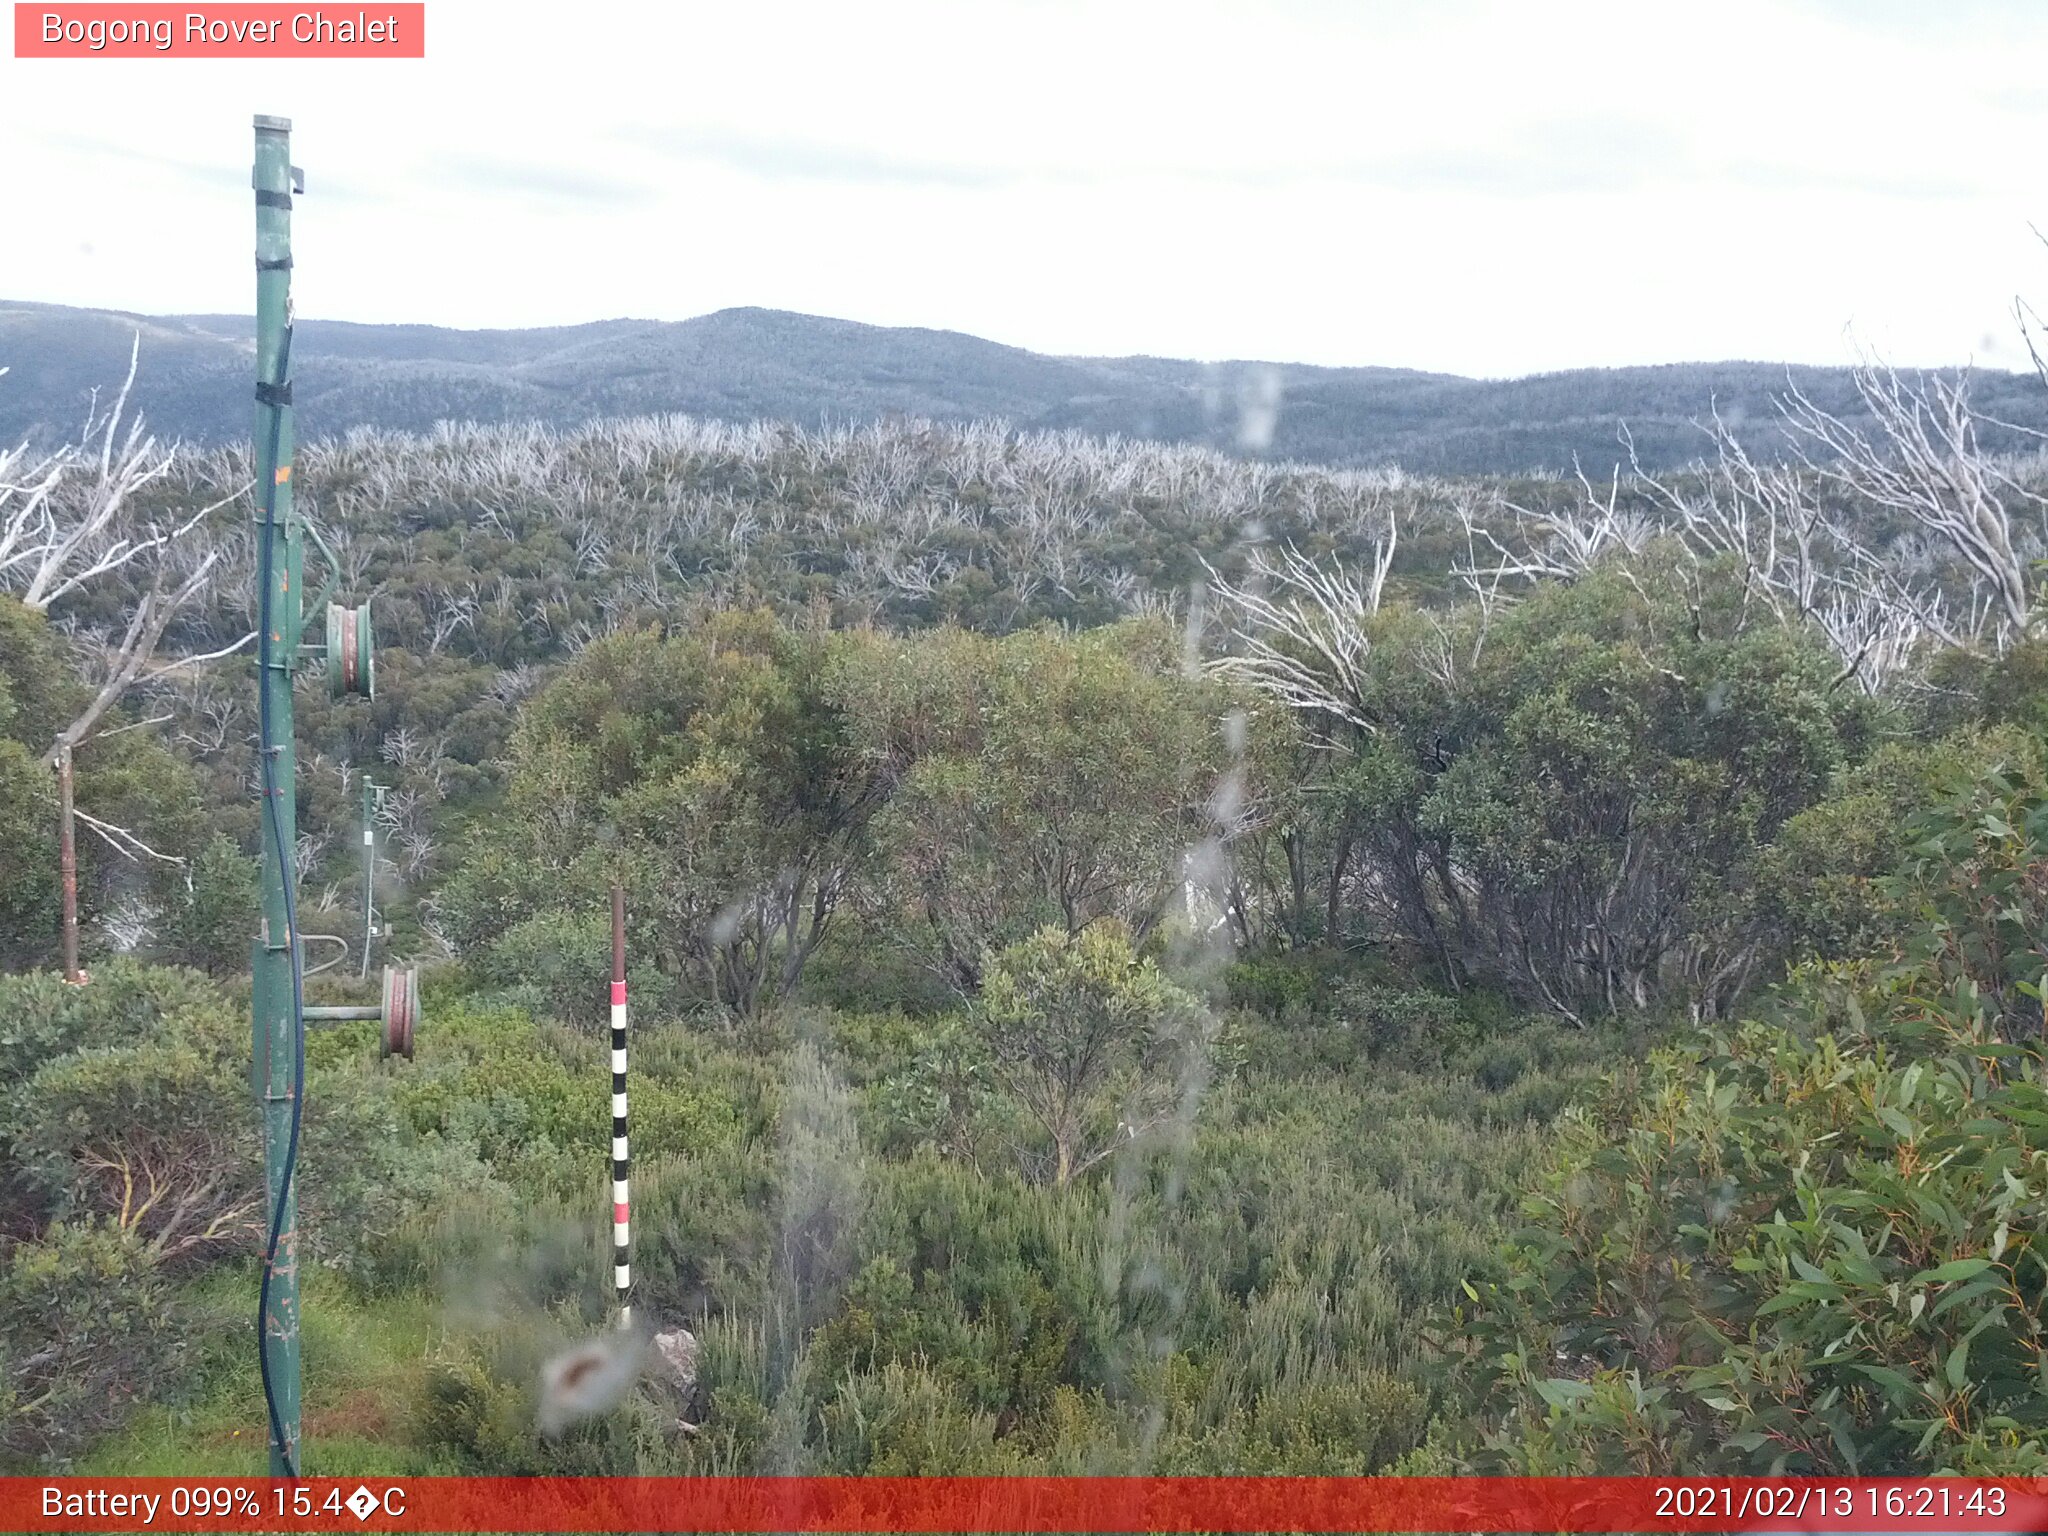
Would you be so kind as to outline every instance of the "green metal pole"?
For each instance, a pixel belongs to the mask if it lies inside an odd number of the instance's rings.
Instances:
[[[259,596],[269,611],[258,640],[265,798],[262,921],[253,959],[254,1084],[262,1106],[269,1208],[277,1232],[261,1322],[271,1476],[295,1475],[300,1461],[300,1321],[296,1234],[296,1188],[291,1173],[298,1071],[298,977],[303,974],[298,934],[294,933],[296,820],[292,685],[301,636],[300,537],[293,521],[290,475],[294,447],[287,375],[290,319],[290,219],[293,184],[287,119],[255,117],[258,403],[254,436],[259,560],[268,566],[268,583]]]
[[[366,978],[370,967],[374,933],[374,879],[375,863],[374,800],[381,797],[381,790],[365,774],[363,778],[362,837],[364,856],[363,894],[365,911],[365,937],[359,977]]]

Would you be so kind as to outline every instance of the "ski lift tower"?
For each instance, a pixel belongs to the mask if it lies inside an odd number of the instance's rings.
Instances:
[[[304,175],[290,163],[290,121],[257,115],[253,174],[256,222],[257,329],[254,449],[258,583],[259,774],[264,811],[260,928],[252,952],[252,1085],[262,1108],[268,1202],[258,1326],[272,1476],[300,1474],[299,1298],[295,1176],[304,1110],[306,1019],[382,1018],[384,1055],[410,1055],[417,1012],[416,974],[386,967],[383,1006],[306,1008],[304,952],[296,898],[296,820],[293,688],[300,662],[323,655],[330,688],[337,696],[373,694],[373,657],[369,607],[327,606],[325,647],[303,646],[304,613],[325,603],[334,577],[307,604],[302,579],[304,544],[309,537],[334,572],[339,566],[314,524],[296,518],[293,506],[291,223],[294,195],[304,193]]]

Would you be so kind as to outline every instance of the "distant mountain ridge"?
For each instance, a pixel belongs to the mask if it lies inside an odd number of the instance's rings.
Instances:
[[[1392,463],[1418,473],[1498,473],[1569,469],[1575,455],[1602,473],[1621,455],[1616,433],[1625,420],[1646,466],[1666,468],[1698,456],[1707,440],[1694,423],[1712,410],[1753,427],[1767,452],[1776,396],[1792,381],[1821,404],[1854,416],[1849,370],[1731,362],[1581,370],[1494,382],[1397,368],[1049,356],[955,332],[883,326],[747,307],[676,322],[611,320],[566,327],[481,331],[301,319],[294,336],[295,402],[301,436],[336,435],[361,426],[423,432],[440,420],[540,421],[567,426],[603,416],[679,413],[722,419],[859,422],[894,416],[1004,419],[1013,425],[1206,444],[1230,453],[1349,466]],[[248,315],[149,316],[0,300],[0,440],[76,429],[93,389],[118,386],[137,330],[143,347],[135,400],[158,435],[212,443],[248,433],[254,320]],[[1974,395],[1987,414],[2035,424],[2048,404],[2031,374],[1979,373]]]

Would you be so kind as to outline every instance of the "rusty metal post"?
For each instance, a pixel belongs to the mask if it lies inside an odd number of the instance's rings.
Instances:
[[[75,829],[74,764],[72,747],[67,739],[59,743],[56,766],[59,803],[62,967],[65,980],[74,985],[82,984],[85,978],[79,970],[78,879]]]

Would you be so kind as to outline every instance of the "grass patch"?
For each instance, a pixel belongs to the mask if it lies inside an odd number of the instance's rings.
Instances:
[[[437,1302],[419,1294],[366,1300],[346,1279],[324,1269],[302,1271],[302,1433],[306,1449],[304,1473],[317,1476],[434,1475],[454,1470],[441,1459],[412,1445],[409,1419],[435,1342]],[[197,1276],[177,1292],[180,1309],[190,1319],[189,1364],[178,1400],[146,1407],[124,1428],[80,1460],[75,1473],[90,1476],[261,1476],[267,1473],[266,1415],[253,1337],[259,1272],[251,1263],[226,1266]]]

